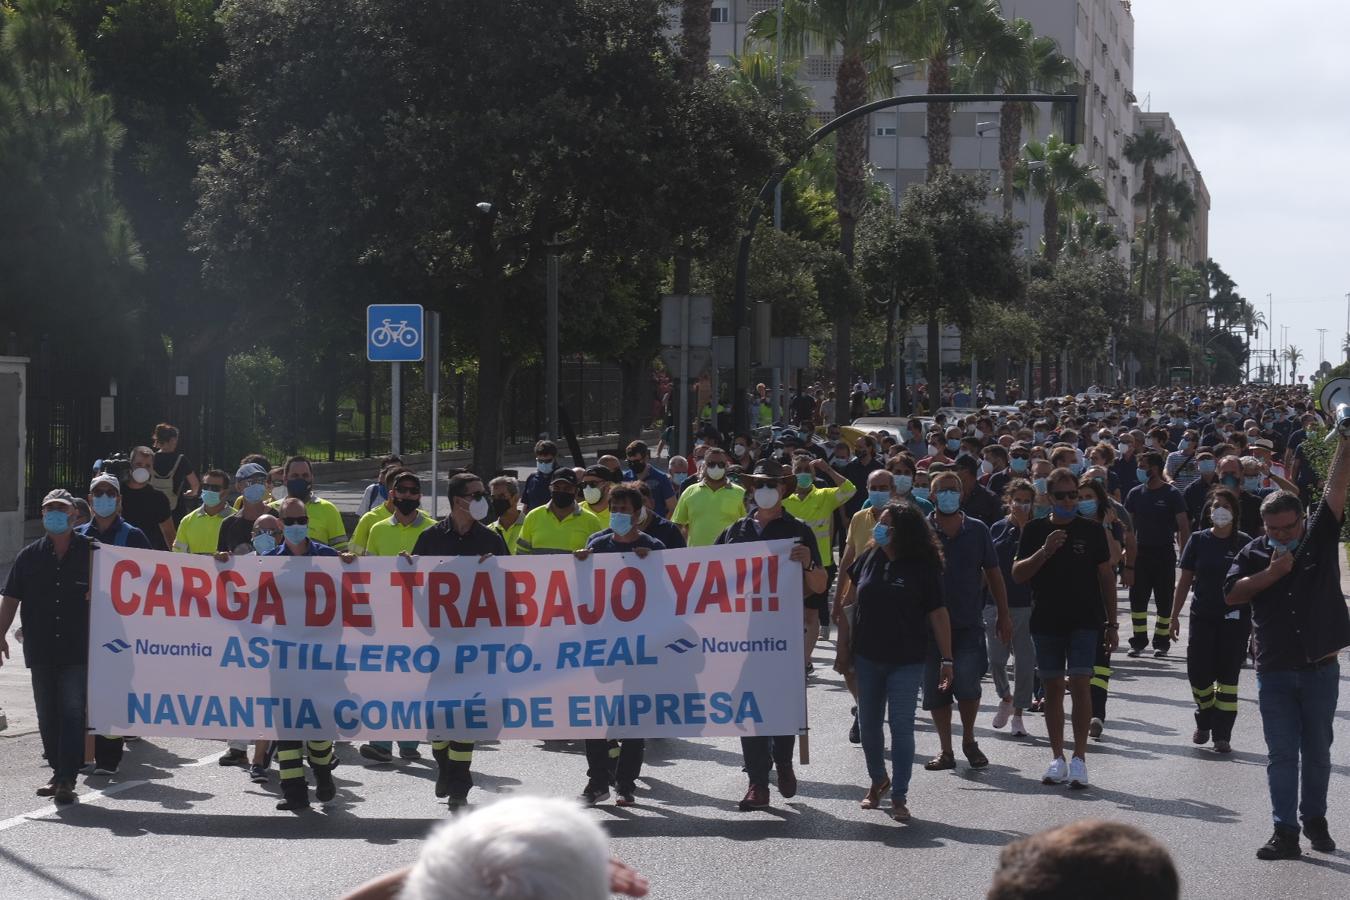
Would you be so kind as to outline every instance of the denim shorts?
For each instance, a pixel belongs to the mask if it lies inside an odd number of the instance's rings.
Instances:
[[[939,653],[935,643],[931,645],[925,662],[922,709],[929,710],[951,706],[953,700],[979,700],[981,696],[981,682],[989,665],[983,627],[971,628],[953,629],[951,634],[954,667],[952,689],[944,692],[937,690],[940,679]]]
[[[1042,679],[1092,675],[1098,646],[1102,639],[1100,631],[1093,629],[1077,629],[1065,634],[1032,634],[1035,650],[1037,675]]]

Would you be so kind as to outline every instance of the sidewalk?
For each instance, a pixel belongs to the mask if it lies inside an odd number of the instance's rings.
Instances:
[[[29,675],[24,663],[23,646],[14,636],[14,629],[18,628],[17,622],[7,636],[11,656],[0,665],[0,722],[5,722],[5,727],[0,728],[0,739],[17,737],[37,732],[37,725]],[[6,580],[10,567],[8,563],[0,563],[0,586]]]

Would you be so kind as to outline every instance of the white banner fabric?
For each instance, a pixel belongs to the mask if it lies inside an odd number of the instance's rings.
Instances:
[[[792,541],[770,542],[652,552],[644,561],[631,554],[555,555],[478,559],[474,557],[364,557],[345,564],[340,559],[240,556],[223,563],[208,557],[102,546],[93,556],[88,715],[95,733],[219,738],[464,740],[785,735],[805,728],[801,567],[788,559]]]

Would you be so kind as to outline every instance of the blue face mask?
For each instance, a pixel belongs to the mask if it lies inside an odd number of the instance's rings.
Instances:
[[[118,502],[118,498],[114,496],[101,495],[93,497],[91,505],[95,515],[101,518],[108,518],[114,515],[116,511]]]
[[[925,501],[929,500],[931,495],[929,488],[921,487],[914,487],[912,490],[912,494],[914,498]]]
[[[1072,474],[1076,476],[1081,475],[1084,469],[1084,464],[1077,462],[1070,464],[1068,467]]]
[[[1282,549],[1288,553],[1292,553],[1296,551],[1301,542],[1301,538],[1296,538],[1288,542],[1279,542],[1272,539],[1271,544],[1273,548]]]
[[[631,514],[625,513],[611,512],[610,517],[610,527],[615,535],[625,535],[632,529],[633,523],[633,518]]]
[[[277,545],[275,538],[271,535],[267,533],[260,533],[252,538],[252,544],[257,554],[264,555],[274,550]]]
[[[1178,451],[1183,452],[1189,448],[1192,443],[1188,440],[1184,439],[1178,443]]]
[[[307,537],[308,531],[308,526],[304,524],[295,524],[293,525],[285,525],[283,529],[284,535],[286,540],[294,544],[302,543]]]
[[[887,491],[872,490],[868,492],[868,495],[872,508],[877,509],[884,507],[891,500],[891,494]]]
[[[913,479],[911,475],[893,475],[894,479],[896,493],[902,496],[909,495],[913,488]]]
[[[1047,436],[1045,432],[1041,431],[1036,431],[1034,434],[1034,441],[1039,444],[1044,442]]]
[[[553,472],[555,463],[551,460],[546,461],[542,460],[537,460],[537,471],[542,474],[547,475]]]
[[[1011,471],[1017,474],[1023,474],[1029,469],[1029,459],[1013,457],[1010,462]]]
[[[1230,474],[1222,476],[1221,481],[1224,486],[1235,489],[1239,487],[1240,482],[1238,478]]]
[[[70,514],[60,510],[51,510],[43,512],[43,527],[46,532],[53,535],[63,534],[70,530]]]
[[[877,523],[874,527],[872,533],[873,541],[879,546],[884,546],[889,542],[891,534],[891,527],[881,523]]]
[[[956,452],[960,447],[960,439],[948,439],[946,442],[946,446],[949,451]]]
[[[937,507],[940,512],[946,514],[952,514],[958,511],[960,506],[960,492],[951,490],[938,491],[937,498]]]
[[[255,504],[261,502],[266,494],[266,486],[262,484],[250,484],[243,489],[243,496],[246,502]],[[380,484],[381,499],[387,499],[387,488]]]
[[[1098,502],[1095,500],[1080,500],[1077,504],[1077,513],[1082,516],[1089,518],[1095,518],[1098,510]]]
[[[807,472],[796,474],[796,485],[798,489],[804,489],[809,488],[812,484],[813,479],[811,473]]]
[[[1034,485],[1037,495],[1044,495],[1047,490],[1047,478],[1038,478],[1034,480]]]
[[[1216,469],[1217,463],[1213,460],[1202,460],[1197,463],[1198,471],[1202,474],[1212,474]]]
[[[670,476],[673,482],[678,486],[683,484],[687,479],[689,475],[685,472],[671,472]]]
[[[1049,517],[1051,511],[1050,507],[1047,506],[1043,507],[1036,507],[1033,514],[1035,519],[1041,519]]]
[[[1137,468],[1135,473],[1137,481],[1141,484],[1146,484],[1149,480],[1149,472],[1146,470],[1141,468]]]
[[[212,507],[219,505],[221,501],[221,493],[218,491],[203,489],[200,494],[203,506]]]
[[[1252,476],[1250,477],[1245,477],[1243,481],[1243,486],[1246,491],[1255,491],[1261,488],[1262,476]]]

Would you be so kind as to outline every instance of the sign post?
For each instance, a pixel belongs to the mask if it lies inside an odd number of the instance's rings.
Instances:
[[[438,493],[439,415],[440,380],[440,313],[433,311],[425,314],[426,334],[425,377],[426,387],[431,399],[431,505],[430,512],[433,518],[437,518]]]
[[[391,453],[401,455],[401,362],[422,362],[424,345],[424,313],[420,304],[374,304],[367,307],[367,357],[370,362],[391,362]]]
[[[675,447],[678,454],[687,455],[689,451],[689,394],[691,383],[711,361],[713,341],[712,330],[712,300],[711,296],[668,295],[662,298],[661,336],[663,347],[662,355],[667,364],[676,369],[679,388],[676,407]]]

